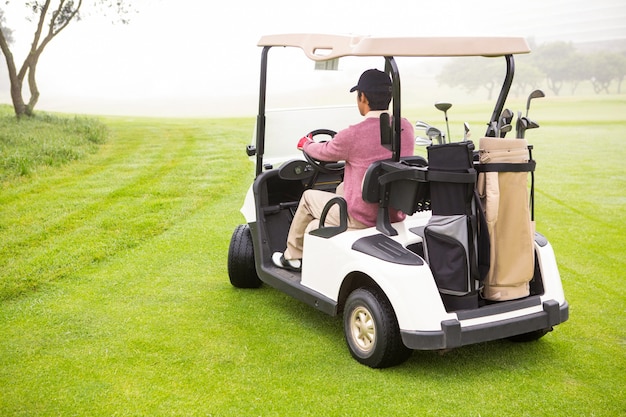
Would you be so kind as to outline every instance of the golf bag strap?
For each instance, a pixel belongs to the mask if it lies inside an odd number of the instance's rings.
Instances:
[[[385,185],[392,182],[400,180],[409,180],[421,182],[426,182],[426,168],[413,167],[407,166],[407,169],[388,173],[381,175],[378,180],[380,185]]]
[[[428,174],[428,181],[433,182],[463,183],[476,183],[476,169],[470,169],[466,172],[458,172],[438,171],[429,169]]]
[[[474,188],[474,201],[476,206],[477,220],[477,249],[478,268],[479,280],[482,282],[488,275],[491,263],[490,260],[491,247],[488,227],[484,208],[482,205],[478,191]]]
[[[477,164],[475,167],[478,172],[531,172],[535,171],[536,163],[533,159],[526,163],[497,163]]]

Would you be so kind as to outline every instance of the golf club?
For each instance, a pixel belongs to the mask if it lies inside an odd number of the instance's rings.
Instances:
[[[503,138],[505,137],[506,133],[510,132],[512,129],[512,125],[510,124],[506,124],[500,127],[500,137]]]
[[[511,130],[510,128],[504,132],[503,129],[506,125],[510,125],[514,116],[514,114],[511,110],[507,108],[508,109],[504,109],[500,117],[498,126],[500,134],[498,136],[502,138],[504,138],[507,132]]]
[[[420,146],[428,146],[432,145],[432,140],[418,136],[415,139],[415,145]]]
[[[494,133],[494,137],[499,137],[498,122],[496,121],[492,121],[490,125],[490,126]]]
[[[415,144],[418,146],[428,146],[432,145],[432,140],[428,138],[425,138],[420,136],[416,136],[415,140]],[[415,123],[415,128],[420,130],[424,130],[427,131],[427,130],[432,127],[427,123],[419,120]]]
[[[521,117],[518,121],[519,125],[518,126],[517,134],[518,138],[523,139],[525,136],[525,132],[528,128],[529,124],[529,120],[525,117]]]
[[[431,127],[428,123],[421,121],[418,120],[415,125],[416,130],[417,129],[421,129],[425,130]]]
[[[515,130],[518,139],[523,139],[524,137],[524,132],[528,126],[528,121],[529,120],[524,117],[522,117],[522,112],[518,110],[517,115],[517,122],[515,122]]]
[[[438,145],[439,144],[445,143],[443,141],[442,134],[440,130],[434,127],[431,127],[426,130],[426,134],[428,137],[432,142],[437,141]]]
[[[531,129],[539,128],[541,126],[535,122],[531,120],[526,118],[527,122],[527,125],[526,130]]]
[[[439,110],[444,112],[445,119],[446,123],[447,131],[448,142],[450,142],[451,138],[450,134],[449,127],[447,112],[451,107],[452,105],[451,103],[439,102],[435,104],[435,108]]]
[[[526,112],[526,117],[528,117],[528,114],[531,100],[535,98],[541,98],[545,97],[545,95],[543,91],[538,89],[533,91],[532,91],[528,97],[527,101]]]

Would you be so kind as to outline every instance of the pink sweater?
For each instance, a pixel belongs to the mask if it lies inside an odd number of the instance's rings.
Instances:
[[[373,203],[366,203],[362,198],[362,182],[367,169],[373,162],[392,158],[392,153],[380,144],[380,137],[379,112],[370,112],[363,121],[338,132],[332,140],[322,143],[305,143],[304,150],[314,158],[324,161],[345,161],[344,188],[344,197],[347,203],[349,216],[370,227],[375,225],[376,221],[378,205]],[[402,119],[401,128],[401,156],[409,156],[414,154],[414,132],[412,124],[407,119]],[[401,221],[405,218],[404,214],[395,210],[390,210],[390,218],[391,222]]]

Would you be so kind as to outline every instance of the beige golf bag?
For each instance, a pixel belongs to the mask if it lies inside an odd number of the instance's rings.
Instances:
[[[530,155],[527,142],[523,139],[486,138],[480,139],[477,189],[484,207],[490,238],[490,268],[485,280],[482,294],[485,299],[499,301],[521,298],[529,295],[529,285],[534,273],[534,223],[529,205],[528,173],[534,171],[535,164]],[[530,198],[533,199],[532,183]]]

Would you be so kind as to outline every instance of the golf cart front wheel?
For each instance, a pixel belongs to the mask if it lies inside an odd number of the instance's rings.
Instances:
[[[229,247],[228,256],[228,273],[231,284],[235,287],[240,288],[257,288],[261,286],[262,282],[257,275],[255,267],[254,251],[252,237],[249,226],[245,225],[238,225],[235,229],[232,235]]]
[[[412,351],[404,346],[402,342],[396,317],[391,304],[383,294],[371,289],[361,288],[352,292],[347,299],[344,311],[344,331],[348,347],[351,354],[358,362],[373,368],[383,368],[393,366],[401,363],[408,359]]]

